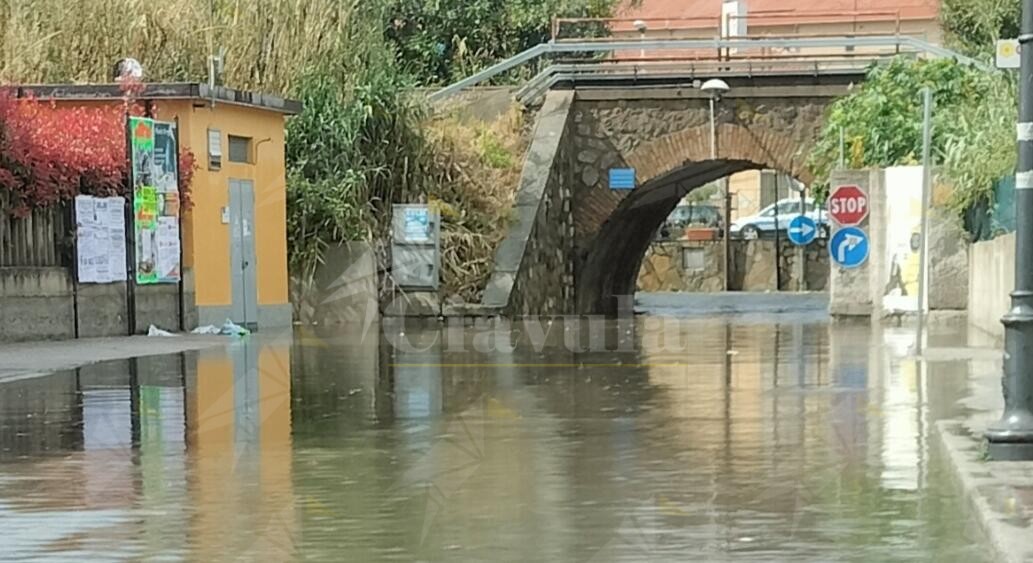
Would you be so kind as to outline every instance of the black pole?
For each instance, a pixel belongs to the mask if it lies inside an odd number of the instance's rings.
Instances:
[[[131,113],[128,109],[125,114],[126,150],[127,171],[126,178],[125,213],[126,261],[127,267],[126,286],[128,335],[133,336],[136,332],[136,260],[135,237],[135,194],[132,146]]]
[[[184,288],[185,268],[183,264],[183,258],[184,254],[183,245],[183,226],[184,204],[181,193],[179,193],[179,181],[181,174],[179,158],[180,143],[179,145],[180,129],[179,117],[177,115],[174,121],[173,154],[168,157],[174,159],[176,174],[176,194],[178,203],[177,212],[179,247],[179,263],[180,273],[178,287],[178,304],[179,330],[184,331],[187,329],[185,317],[185,292]]]
[[[1023,0],[1019,41],[1020,46],[1019,122],[1017,127],[1018,161],[1015,186],[1016,239],[1015,290],[1011,293],[1012,308],[1002,319],[1005,329],[1005,349],[1004,372],[1002,380],[1005,408],[1002,418],[988,429],[985,435],[989,443],[988,454],[994,460],[1033,460],[1033,0]]]

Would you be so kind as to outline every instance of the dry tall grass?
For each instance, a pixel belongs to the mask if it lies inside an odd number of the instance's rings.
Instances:
[[[0,82],[107,82],[114,62],[128,55],[142,61],[148,81],[204,80],[207,75],[207,55],[225,48],[225,82],[235,87],[283,94],[289,92],[300,75],[313,64],[336,60],[346,66],[355,37],[348,23],[360,2],[336,0],[170,0],[162,3],[149,0],[0,0]]]
[[[442,248],[442,272],[446,292],[469,302],[478,302],[492,270],[494,253],[507,231],[529,137],[524,113],[520,107],[514,105],[508,113],[490,124],[464,123],[454,116],[440,117],[428,123],[428,140],[435,149],[434,166],[440,175],[429,198],[438,205],[443,217]]]

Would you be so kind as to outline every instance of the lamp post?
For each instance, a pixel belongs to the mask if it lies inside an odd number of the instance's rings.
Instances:
[[[1018,159],[1015,183],[1016,240],[1015,289],[1011,294],[1011,309],[1002,319],[1005,329],[1005,357],[1002,383],[1005,406],[1003,417],[984,433],[989,443],[988,454],[994,460],[1033,460],[1033,0],[1023,0],[1019,40],[1020,45],[1019,116],[1017,128]]]
[[[716,161],[717,157],[716,103],[720,100],[721,95],[729,91],[731,87],[721,79],[710,79],[703,83],[700,89],[709,95],[710,125],[711,148],[710,153],[711,160]],[[731,201],[728,178],[724,177],[721,181],[723,186],[724,204],[723,239],[724,269],[724,290],[729,291],[730,267],[731,262],[730,247]]]
[[[637,29],[639,33],[640,41],[645,41],[648,28],[648,24],[644,20],[638,19],[633,22],[633,26]],[[645,58],[645,50],[640,48],[640,58]]]

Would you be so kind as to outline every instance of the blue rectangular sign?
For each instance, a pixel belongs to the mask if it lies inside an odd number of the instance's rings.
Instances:
[[[630,190],[635,188],[635,169],[631,168],[615,168],[609,170],[609,181],[610,189],[617,190]]]

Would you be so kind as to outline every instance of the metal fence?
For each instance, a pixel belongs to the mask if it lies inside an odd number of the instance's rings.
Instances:
[[[964,220],[966,230],[971,234],[974,241],[990,240],[1003,234],[1015,231],[1016,222],[1014,198],[1015,192],[1013,175],[994,182],[992,201],[985,200],[971,207],[965,214]]]

